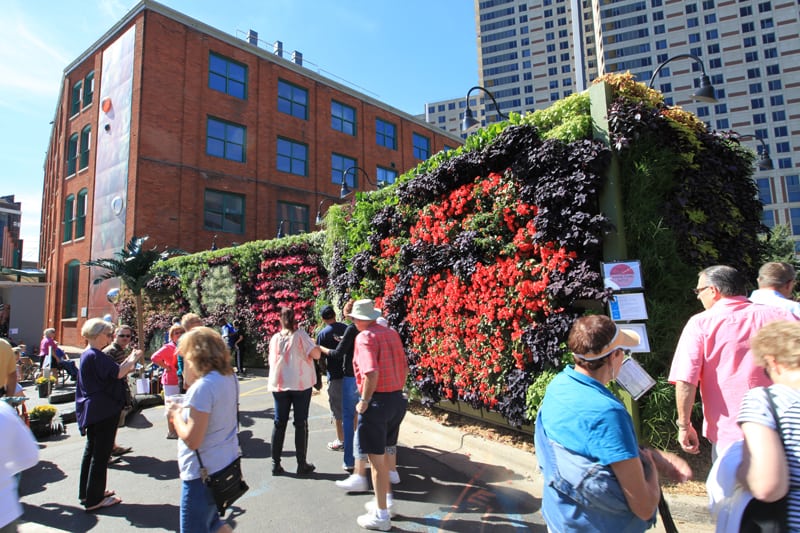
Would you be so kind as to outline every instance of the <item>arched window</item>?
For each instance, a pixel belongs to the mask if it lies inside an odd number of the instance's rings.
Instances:
[[[84,81],[83,98],[83,107],[85,107],[92,103],[93,96],[94,90],[94,71],[91,71],[86,77]]]
[[[63,318],[76,318],[78,315],[78,296],[79,280],[80,262],[77,260],[72,260],[67,264],[65,273]]]
[[[89,159],[91,135],[91,126],[87,124],[82,130],[80,136],[80,162],[79,169],[82,170],[88,167]]]
[[[67,149],[67,176],[73,175],[76,171],[76,167],[78,150],[78,143],[79,137],[77,133],[74,133],[69,139]]]
[[[62,242],[72,241],[74,213],[74,207],[75,199],[74,195],[71,194],[67,196],[65,201],[64,210],[63,223],[64,229]]]
[[[77,199],[75,225],[75,239],[81,238],[85,236],[88,195],[88,189],[85,188],[78,192]]]

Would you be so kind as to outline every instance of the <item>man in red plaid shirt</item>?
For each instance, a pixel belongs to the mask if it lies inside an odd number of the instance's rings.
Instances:
[[[397,332],[375,322],[381,315],[380,311],[375,309],[373,300],[356,300],[351,313],[351,318],[360,332],[355,341],[353,364],[360,398],[355,408],[359,414],[356,434],[359,453],[368,455],[372,468],[372,480],[376,498],[366,505],[368,513],[358,517],[357,524],[366,529],[388,531],[392,528],[389,511],[392,505],[390,491],[389,468],[386,449],[393,450],[397,443],[400,425],[406,412],[407,401],[402,393],[408,372],[408,363],[401,340]]]

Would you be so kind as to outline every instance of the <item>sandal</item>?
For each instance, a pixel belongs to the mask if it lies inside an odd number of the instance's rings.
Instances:
[[[344,443],[343,443],[337,439],[328,443],[327,444],[327,448],[332,451],[339,451],[343,450],[344,446]]]
[[[127,447],[115,446],[112,450],[111,455],[114,456],[120,456],[128,453],[132,451],[132,447]]]
[[[90,507],[86,507],[85,510],[86,512],[90,512],[98,510],[102,508],[110,507],[114,505],[118,504],[122,502],[121,498],[114,496],[107,496],[97,504]]]
[[[114,490],[106,490],[103,497],[105,498],[116,495]],[[80,500],[81,505],[84,505],[85,507],[86,502],[85,498]]]

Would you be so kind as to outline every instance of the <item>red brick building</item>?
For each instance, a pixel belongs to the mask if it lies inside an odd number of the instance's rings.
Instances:
[[[46,326],[56,328],[59,341],[81,346],[80,328],[86,319],[112,311],[105,295],[115,282],[93,285],[94,276],[81,263],[91,258],[110,257],[133,236],[151,235],[147,245],[168,246],[192,252],[210,248],[213,241],[218,247],[285,234],[313,231],[318,205],[338,199],[344,172],[348,185],[362,190],[375,188],[373,183],[389,182],[442,148],[459,146],[461,139],[303,67],[301,56],[295,52],[292,60],[222,32],[154,2],[144,0],[66,69],[46,158],[39,263],[47,271]]]

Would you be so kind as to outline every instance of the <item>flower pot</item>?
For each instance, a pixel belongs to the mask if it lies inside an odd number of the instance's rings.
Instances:
[[[42,383],[37,386],[38,390],[39,398],[46,398],[49,396],[50,388],[50,384],[46,382]]]

